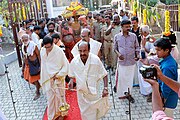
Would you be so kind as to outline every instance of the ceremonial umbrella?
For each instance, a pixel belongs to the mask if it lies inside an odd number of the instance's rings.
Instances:
[[[68,8],[67,6],[65,10],[62,14],[62,15],[64,18],[68,18],[74,16],[83,15],[87,15],[89,10],[87,8],[83,7],[83,5],[81,3],[77,2],[71,2],[70,6]]]

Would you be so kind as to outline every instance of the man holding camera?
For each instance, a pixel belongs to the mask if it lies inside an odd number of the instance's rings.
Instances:
[[[176,62],[173,57],[172,57],[170,53],[172,48],[170,40],[166,38],[159,38],[154,44],[158,58],[160,58],[159,65],[160,63],[160,69],[161,69],[163,74],[168,77],[174,80],[175,81],[177,81],[178,76],[177,69],[178,67]],[[168,117],[174,118],[173,117],[173,112],[177,105],[178,99],[178,94],[170,88],[163,82],[159,80],[159,85],[161,89],[162,95],[162,97],[164,101],[164,111]]]
[[[152,120],[173,120],[172,118],[168,117],[167,116],[163,110],[163,104],[159,90],[159,86],[158,82],[154,81],[156,80],[150,79],[145,79],[145,81],[151,84],[152,88],[152,103],[153,111]],[[154,67],[157,71],[157,75],[158,79],[159,79],[167,85],[173,90],[177,93],[179,93],[179,97],[180,95],[180,83],[177,82],[169,78],[164,75],[163,74],[160,69],[157,65],[154,65]]]
[[[152,88],[152,103],[153,111],[152,120],[173,120],[173,118],[169,117],[168,118],[164,111],[163,104],[161,96],[159,89],[159,83],[152,79],[143,79],[147,82],[151,84]],[[175,92],[178,93],[178,94],[180,98],[180,83],[179,83],[168,77],[163,74],[159,67],[160,66],[154,65],[153,66],[156,70],[157,74],[157,78],[163,82]]]
[[[157,56],[160,60],[159,61],[160,68],[163,74],[168,77],[175,81],[177,81],[178,75],[177,71],[177,67],[178,67],[176,62],[173,57],[172,57],[170,53],[172,48],[171,43],[169,39],[164,37],[157,40],[154,44],[156,51]],[[177,105],[178,99],[178,94],[168,86],[167,81],[165,83],[160,77],[158,81],[160,88],[160,90],[163,102],[164,105],[162,105],[164,108],[164,112],[166,115],[167,116],[173,118],[173,112]]]

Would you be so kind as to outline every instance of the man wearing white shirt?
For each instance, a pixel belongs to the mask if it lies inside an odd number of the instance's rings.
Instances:
[[[48,120],[64,119],[61,111],[59,111],[59,107],[66,103],[65,94],[65,89],[64,91],[65,85],[65,77],[68,73],[69,65],[69,63],[62,49],[53,43],[53,41],[51,37],[49,36],[47,36],[43,38],[43,42],[44,46],[41,49],[40,56],[41,54],[41,76],[40,83],[42,87],[43,92],[46,93],[47,100],[48,106]]]
[[[33,40],[35,44],[36,43],[38,47],[39,51],[40,49],[40,44],[39,39],[40,41],[39,33],[40,35],[40,29],[42,29],[38,26],[35,26],[34,29],[34,31],[31,36],[32,42]]]
[[[82,40],[81,40],[75,44],[75,45],[71,51],[71,52],[75,58],[76,55],[79,55],[78,45],[81,41],[85,41],[89,43],[91,47],[90,49],[90,53],[92,53],[96,55],[98,55],[101,47],[102,43],[99,42],[94,40],[91,38],[90,37],[90,30],[86,28],[84,28],[83,30],[82,28],[81,34]]]
[[[91,47],[89,43],[84,41],[81,41],[78,45],[79,55],[78,55],[74,58],[73,59],[70,64],[69,74],[67,75],[72,78],[76,78],[77,85],[77,89],[78,103],[81,113],[82,120],[97,120],[101,117],[105,115],[109,109],[108,96],[108,81],[107,72],[98,56],[91,53],[90,54],[90,49]],[[98,94],[100,93],[99,88],[99,82],[103,79],[104,81],[104,88],[102,92],[102,95]],[[73,79],[71,79],[70,83],[70,87],[73,88]]]

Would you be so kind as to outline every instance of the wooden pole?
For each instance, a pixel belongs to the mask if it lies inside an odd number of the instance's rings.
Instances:
[[[13,0],[8,0],[8,7],[10,15],[10,20],[13,32],[14,39],[16,47],[17,54],[19,65],[19,67],[22,67],[22,62],[20,52],[19,46],[18,39],[16,31],[16,25],[13,21],[13,20],[12,16],[13,18],[12,13],[12,5],[11,1]]]

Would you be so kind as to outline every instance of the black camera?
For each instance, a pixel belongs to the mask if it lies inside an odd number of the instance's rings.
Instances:
[[[156,68],[153,67],[155,66],[149,66],[143,65],[139,70],[143,77],[143,78],[148,79],[152,79],[157,80],[157,72]]]

